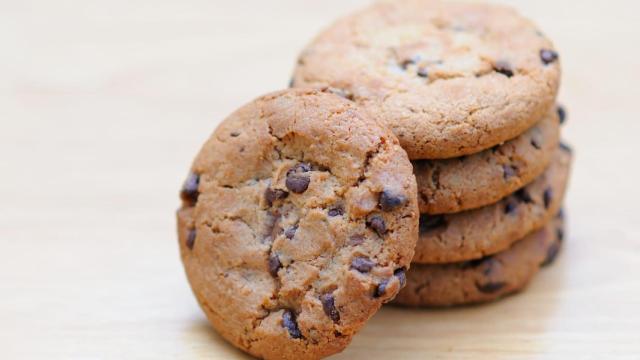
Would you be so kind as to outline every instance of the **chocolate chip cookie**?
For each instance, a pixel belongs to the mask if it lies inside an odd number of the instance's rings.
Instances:
[[[553,105],[559,85],[560,73],[559,56],[550,41],[529,21],[510,8],[496,5],[414,0],[380,2],[337,22],[321,34],[301,53],[293,77],[293,87],[325,87],[359,104],[394,131],[411,159],[438,159],[456,157],[476,153],[516,137],[542,119]]]
[[[494,255],[471,261],[452,264],[435,265],[415,264],[407,274],[407,285],[392,303],[408,306],[446,306],[467,304],[491,301],[523,289],[529,282],[542,266],[549,265],[557,256],[564,237],[562,217],[558,216],[539,231],[538,231],[517,242],[507,250]]]
[[[187,276],[198,301],[214,328],[231,343],[256,357],[271,359],[314,359],[340,352],[355,334],[383,303],[391,300],[405,283],[405,270],[409,267],[418,234],[418,215],[416,185],[410,161],[394,135],[359,110],[354,103],[329,93],[312,90],[289,90],[264,96],[243,107],[222,122],[198,154],[182,191],[182,207],[177,214],[180,249]]]
[[[565,147],[558,147],[549,168],[532,183],[494,204],[480,208],[459,213],[443,215],[421,215],[420,224],[420,234],[413,263],[450,263],[476,259],[505,250],[514,242],[546,224],[560,208],[564,195],[570,172],[571,154]]]
[[[538,176],[542,174],[550,162],[558,146],[560,130],[558,112],[554,111],[525,133],[512,140],[488,150],[464,157],[444,160],[419,160],[413,162],[418,186],[420,212],[431,214],[454,213],[485,206],[496,202],[534,180]]]

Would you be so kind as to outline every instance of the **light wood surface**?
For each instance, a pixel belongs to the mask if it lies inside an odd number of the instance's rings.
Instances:
[[[0,359],[244,358],[242,354],[226,344],[208,326],[187,285],[178,257],[173,216],[178,203],[177,192],[194,154],[219,121],[237,107],[262,93],[286,87],[296,54],[320,27],[368,1],[236,0],[108,1],[88,0],[0,0],[0,343]],[[640,7],[635,1],[530,1],[507,1],[535,20],[560,48],[564,70],[561,98],[571,113],[563,135],[575,146],[577,157],[567,201],[570,235],[559,262],[539,275],[526,293],[484,306],[434,311],[386,308],[376,315],[338,359],[541,358],[638,358],[640,354],[640,260],[639,169],[640,144],[638,110]]]

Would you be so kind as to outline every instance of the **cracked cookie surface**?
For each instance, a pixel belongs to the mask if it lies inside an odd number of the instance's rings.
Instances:
[[[181,255],[193,292],[212,325],[229,342],[257,357],[269,359],[314,359],[340,352],[355,334],[383,303],[391,300],[405,283],[405,271],[409,266],[417,239],[418,218],[416,184],[408,157],[392,133],[361,113],[353,103],[332,94],[311,90],[289,90],[264,96],[243,107],[223,121],[197,155],[181,195],[184,204],[177,214]]]
[[[300,54],[291,85],[298,87],[326,87],[359,104],[394,131],[411,159],[437,159],[457,157],[475,153],[516,137],[544,117],[553,104],[559,86],[560,72],[559,57],[551,42],[529,21],[510,8],[496,5],[458,3],[421,0],[401,0],[380,2],[338,21],[322,33]]]
[[[572,155],[566,146],[560,146],[555,149],[552,161],[543,174],[526,186],[496,203],[480,208],[453,214],[439,215],[421,215],[420,224],[420,234],[413,261],[415,263],[436,264],[457,262],[481,258],[507,249],[511,244],[543,226],[558,212],[562,203],[568,181]]]
[[[442,160],[418,160],[413,162],[418,185],[419,203],[420,213],[431,214],[455,213],[492,204],[519,189],[532,181],[543,172],[549,164],[558,146],[560,131],[559,112],[554,111],[526,132],[514,139],[490,149],[465,157]]]
[[[518,241],[510,248],[497,254],[476,260],[452,264],[432,265],[414,264],[407,274],[407,285],[392,303],[407,306],[447,306],[477,303],[495,300],[523,289],[535,275],[541,267],[551,264],[559,253],[564,237],[563,221],[562,216],[558,215],[548,224],[543,228]]]

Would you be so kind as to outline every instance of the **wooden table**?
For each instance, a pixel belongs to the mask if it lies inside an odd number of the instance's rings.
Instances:
[[[0,355],[0,359],[244,358],[242,354],[226,344],[208,326],[188,289],[178,256],[174,230],[174,211],[178,205],[177,192],[194,154],[219,121],[237,107],[264,92],[286,87],[296,54],[316,31],[339,15],[364,4],[367,0],[279,1],[239,0],[128,1],[66,0],[0,0],[0,10]],[[639,358],[640,352],[640,235],[638,159],[640,155],[639,82],[640,5],[631,1],[530,1],[508,1],[537,21],[562,52],[564,79],[561,98],[571,112],[564,136],[575,146],[577,155],[567,206],[570,220],[568,244],[557,264],[539,274],[527,292],[490,305],[437,311],[386,308],[376,315],[342,355],[342,359],[533,358]]]

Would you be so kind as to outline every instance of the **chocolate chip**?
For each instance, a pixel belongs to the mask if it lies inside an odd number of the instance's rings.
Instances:
[[[366,223],[369,227],[375,231],[378,235],[382,236],[387,232],[386,225],[386,224],[383,218],[379,215],[374,215],[369,217]]]
[[[401,206],[406,203],[407,199],[404,195],[395,193],[389,190],[384,190],[380,196],[379,203],[382,210],[386,212],[391,211],[396,208]]]
[[[296,316],[293,312],[289,310],[285,310],[283,313],[282,320],[283,327],[287,329],[292,339],[299,339],[303,337],[298,327],[296,320]]]
[[[403,268],[396,269],[394,272],[394,276],[398,278],[400,283],[400,287],[404,287],[406,284],[406,270],[403,266]]]
[[[310,177],[304,175],[292,174],[286,178],[286,182],[285,183],[287,188],[292,192],[298,194],[304,193],[308,188],[310,181]]]
[[[494,293],[500,290],[506,286],[506,282],[488,282],[490,283],[482,284],[476,284],[477,289],[481,292],[483,293],[490,294]]]
[[[196,231],[195,229],[191,229],[188,234],[186,242],[186,246],[191,250],[193,249],[196,238]]]
[[[374,293],[374,297],[377,298],[381,297],[385,294],[388,284],[389,280],[384,280],[380,282],[376,288]]]
[[[540,49],[540,57],[542,61],[545,65],[547,65],[554,62],[558,59],[559,56],[557,52],[553,50],[546,49],[542,49],[541,51]]]
[[[353,259],[351,264],[351,268],[356,270],[362,273],[368,273],[375,266],[375,262],[365,257],[357,257]]]
[[[505,206],[504,211],[505,214],[509,214],[513,213],[516,209],[517,207],[517,203],[510,201],[508,202],[507,202]]]
[[[564,124],[566,120],[566,116],[567,116],[566,110],[562,105],[558,105],[557,108],[557,113],[559,118],[560,124]]]
[[[344,213],[344,209],[341,207],[336,207],[329,209],[328,214],[331,217],[342,216]]]
[[[504,61],[497,61],[494,65],[494,69],[495,71],[504,75],[508,77],[512,77],[514,74],[513,70],[511,66],[508,62]]]
[[[512,177],[517,175],[517,171],[516,170],[513,166],[509,165],[503,165],[503,176],[504,180],[507,180]]]
[[[199,191],[198,191],[200,180],[200,176],[194,173],[190,173],[183,185],[181,192],[181,197],[183,201],[188,202],[193,205],[197,202],[199,195]]]
[[[572,148],[566,144],[562,142],[560,142],[560,145],[559,145],[562,150],[568,153],[572,153]]]
[[[526,189],[522,188],[515,193],[516,198],[520,201],[526,203],[532,203],[533,201],[530,195]]]
[[[273,277],[277,277],[279,269],[283,266],[282,265],[280,261],[278,256],[275,254],[270,254],[268,261],[268,264],[269,272]]]
[[[358,234],[350,236],[349,241],[349,245],[354,246],[360,245],[360,244],[364,243],[365,239],[364,235]]]
[[[286,238],[289,239],[293,239],[298,228],[298,224],[294,226],[289,228],[284,232]]]
[[[291,191],[298,194],[304,193],[307,189],[309,185],[310,181],[310,177],[303,174],[311,171],[311,165],[304,163],[299,163],[287,172],[287,177],[285,183],[286,187]]]
[[[564,239],[564,233],[563,229],[560,228],[556,230],[556,234],[558,241],[562,242]]]
[[[422,67],[419,67],[417,71],[417,75],[422,78],[428,78],[428,72],[426,68]]]
[[[320,298],[324,311],[327,316],[332,319],[332,321],[337,323],[340,319],[340,315],[338,311],[335,306],[335,300],[333,294],[323,294]]]
[[[558,255],[560,250],[560,242],[556,242],[551,245],[547,251],[546,257],[542,263],[539,265],[542,267],[548,266],[554,262]]]
[[[384,296],[386,292],[388,286],[391,279],[387,279],[380,282],[377,287],[374,293],[374,297],[377,298]],[[398,278],[401,288],[406,285],[406,270],[404,267],[394,270],[394,277]]]
[[[271,189],[270,187],[265,190],[265,199],[270,207],[271,206],[272,206],[274,201],[284,199],[289,195],[289,193],[283,190],[277,189]]]
[[[420,214],[419,227],[420,233],[424,233],[438,228],[446,226],[447,224],[445,216],[441,215],[436,215]]]
[[[240,132],[236,131],[232,132],[230,134],[231,137],[238,137],[240,134]]]
[[[543,200],[545,208],[546,209],[548,209],[551,203],[553,195],[553,191],[552,188],[546,188],[543,194]]]

